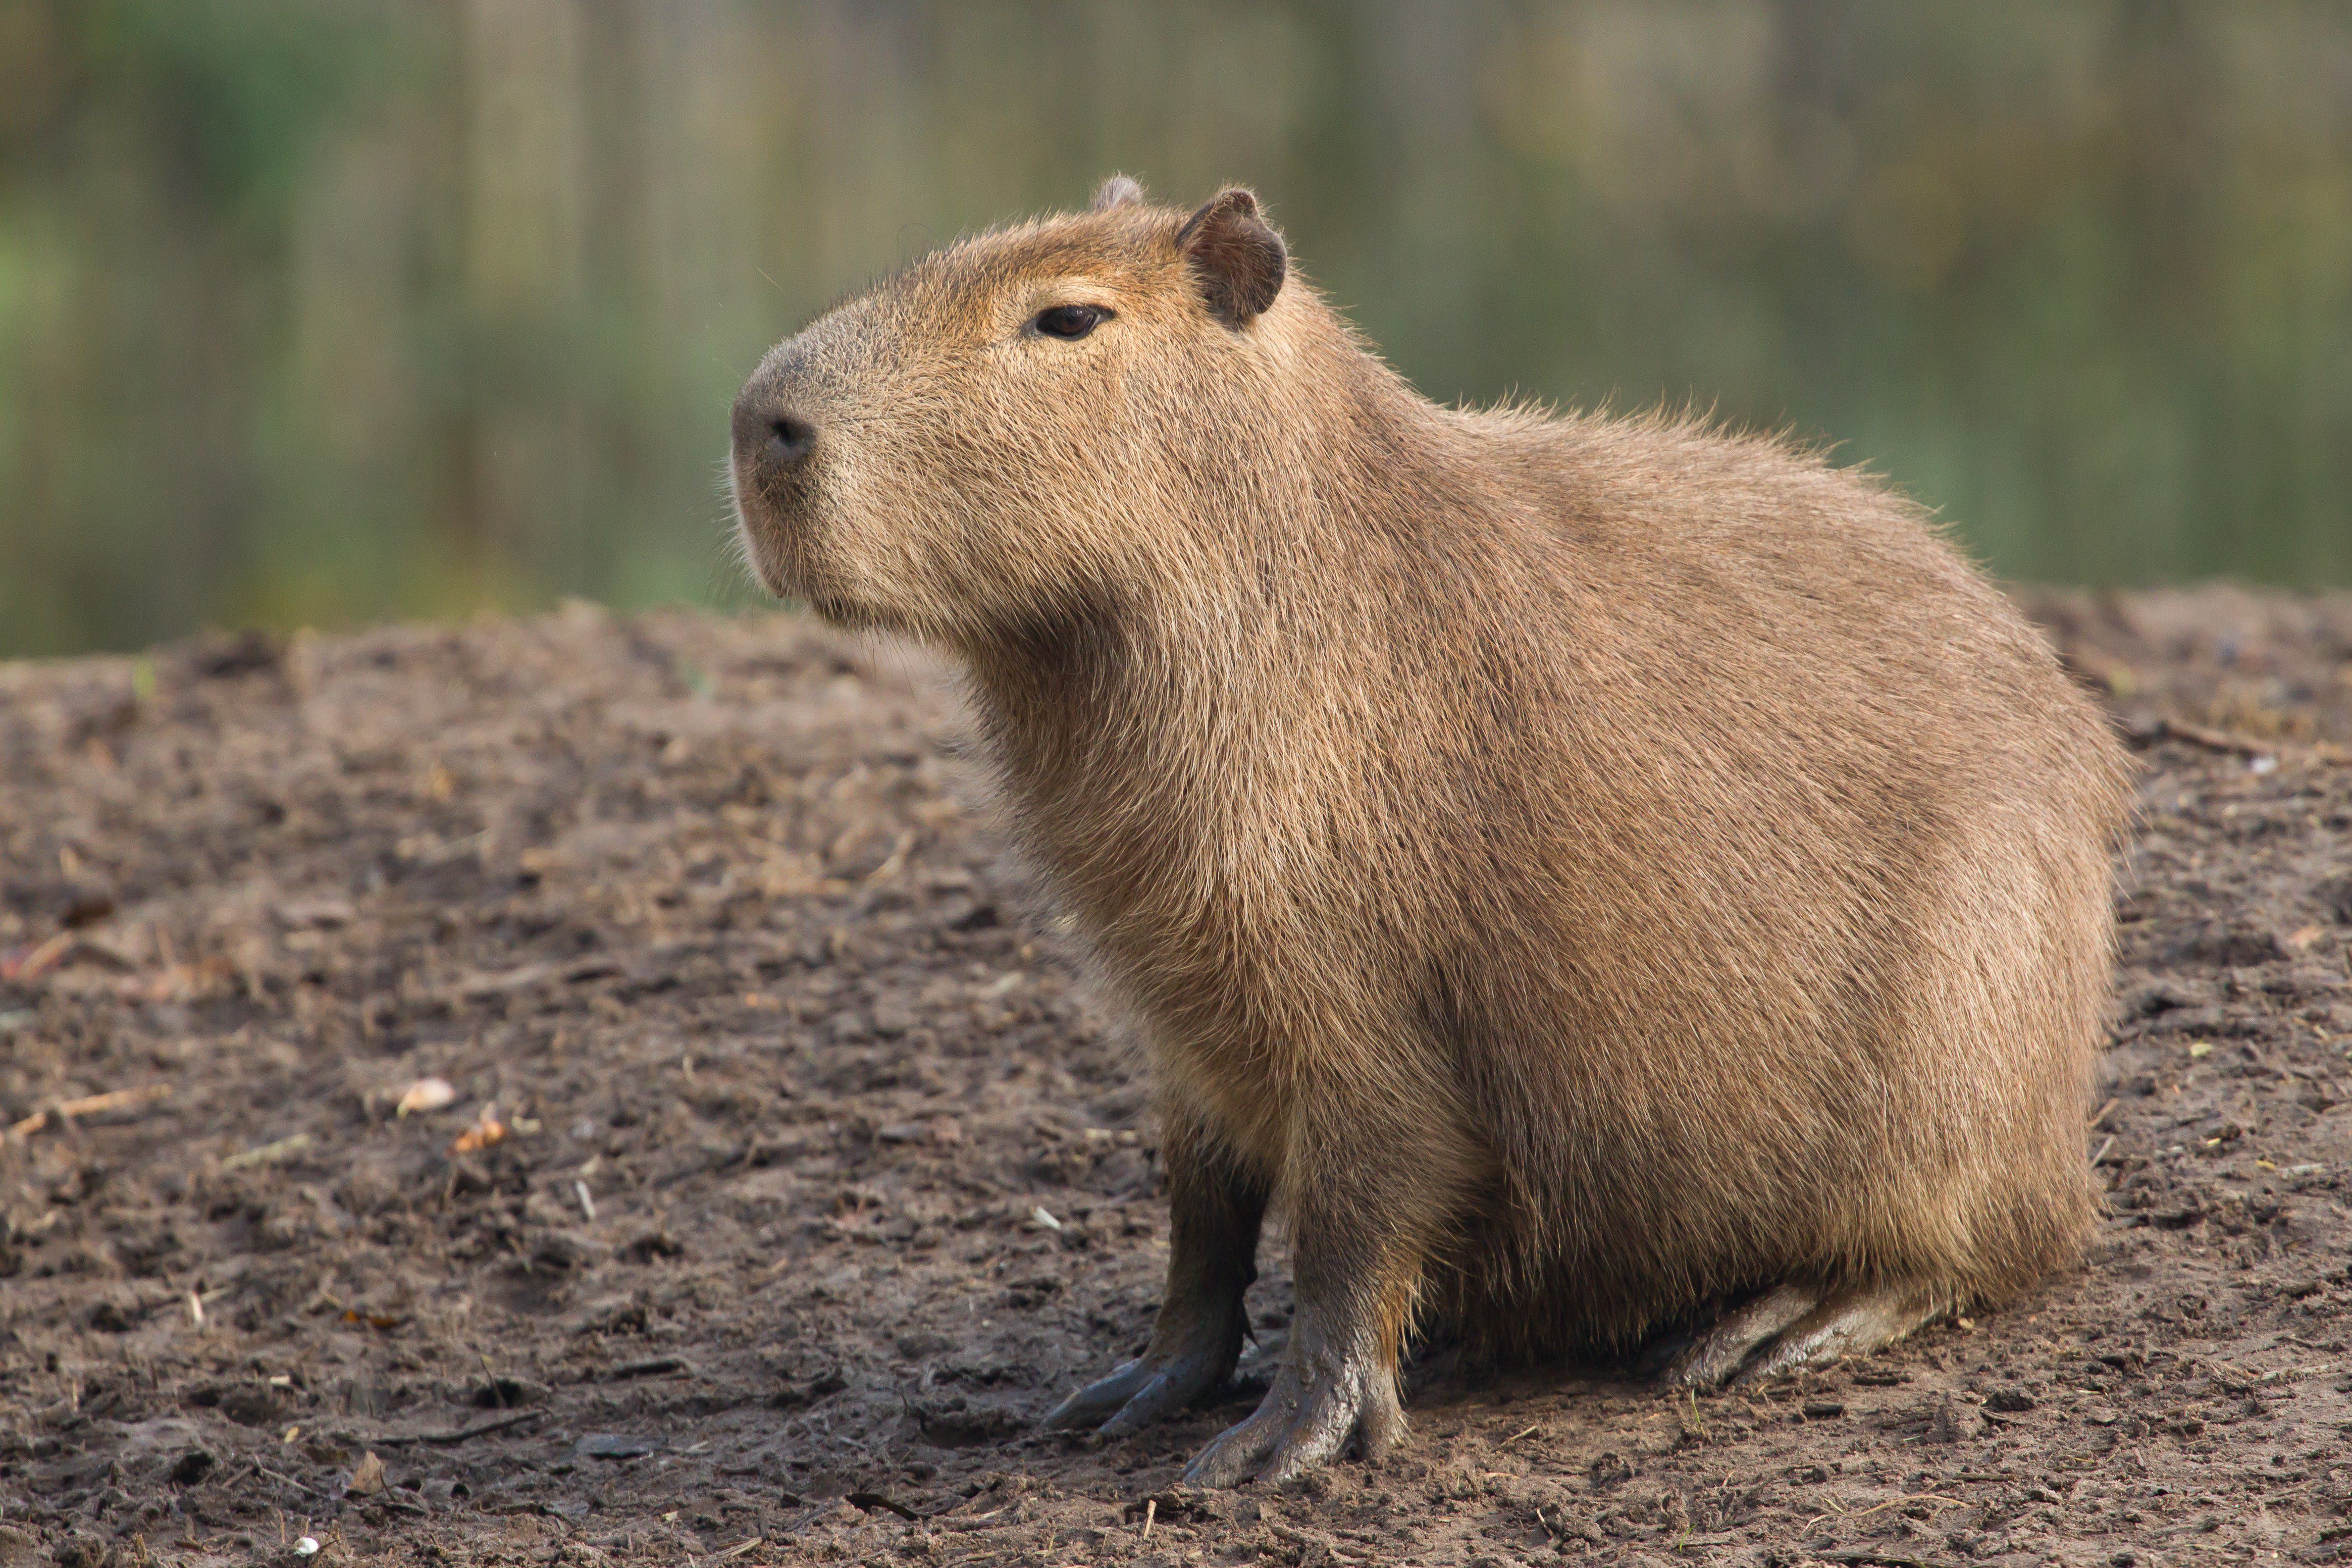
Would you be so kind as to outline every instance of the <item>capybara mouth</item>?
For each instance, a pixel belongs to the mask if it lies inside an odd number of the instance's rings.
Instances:
[[[779,598],[796,597],[796,589],[775,542],[775,528],[754,516],[748,507],[739,505],[737,512],[737,538],[742,564],[770,595]]]
[[[802,540],[778,537],[776,531],[753,525],[747,543],[755,573],[767,591],[779,599],[799,601],[824,621],[842,627],[861,628],[879,626],[882,617],[862,603],[814,561]]]
[[[831,591],[810,547],[810,536],[814,526],[814,510],[805,495],[797,492],[780,498],[764,486],[758,491],[739,492],[737,517],[744,563],[770,594],[779,598],[798,599],[813,604]]]

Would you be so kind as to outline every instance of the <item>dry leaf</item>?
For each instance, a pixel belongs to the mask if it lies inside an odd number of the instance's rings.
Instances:
[[[440,1110],[453,1103],[457,1094],[453,1085],[439,1077],[425,1077],[413,1081],[402,1094],[395,1108],[395,1117],[401,1117]]]
[[[345,1490],[352,1495],[373,1495],[384,1491],[387,1487],[383,1462],[370,1449],[365,1452],[355,1467]]]
[[[452,1145],[452,1153],[461,1154],[478,1151],[502,1140],[507,1135],[508,1128],[495,1118],[495,1104],[486,1102],[476,1123],[458,1137]]]

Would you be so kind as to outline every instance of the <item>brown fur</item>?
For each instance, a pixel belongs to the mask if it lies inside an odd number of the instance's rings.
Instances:
[[[1181,1272],[1248,1235],[1269,1195],[1289,1214],[1301,1293],[1375,1335],[1382,1366],[1431,1310],[1520,1351],[1627,1342],[1782,1282],[1909,1289],[1939,1308],[2000,1302],[2074,1256],[2094,1206],[2082,1126],[2111,952],[2109,861],[2127,798],[2122,753],[2034,630],[1904,499],[1790,444],[1664,414],[1633,418],[1433,406],[1389,369],[1310,287],[1268,268],[1255,202],[1234,192],[1188,217],[1108,186],[1096,211],[992,232],[946,249],[830,314],[771,355],[739,405],[737,482],[749,553],[766,582],[840,622],[910,633],[961,657],[1017,824],[1142,1030],[1167,1123]],[[815,428],[814,457],[785,473],[760,462],[760,430],[782,407]],[[1041,308],[1076,301],[1118,312],[1081,342],[1024,330]],[[1223,1203],[1241,1217],[1212,1221],[1187,1264],[1185,1225]]]

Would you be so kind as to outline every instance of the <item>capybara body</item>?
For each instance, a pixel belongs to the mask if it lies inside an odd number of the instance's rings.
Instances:
[[[2121,752],[2032,628],[1904,499],[1810,452],[1693,421],[1440,407],[1419,396],[1303,283],[1247,193],[1230,190],[1188,217],[1114,181],[1091,210],[968,239],[836,310],[769,355],[737,406],[735,478],[749,555],[767,583],[838,622],[920,637],[960,658],[1021,842],[1046,873],[1149,1051],[1174,1207],[1169,1288],[1147,1352],[1065,1404],[1054,1418],[1129,1429],[1213,1388],[1233,1366],[1263,1213],[1286,1215],[1299,1309],[1266,1405],[1195,1461],[1197,1480],[1295,1473],[1360,1436],[1377,1453],[1402,1433],[1393,1373],[1410,1327],[1437,1319],[1518,1352],[1619,1346],[1696,1326],[1675,1373],[1705,1382],[1866,1348],[1963,1306],[1996,1304],[2074,1257],[2094,1205],[2083,1129],[2111,948],[2110,857],[2128,795]]]

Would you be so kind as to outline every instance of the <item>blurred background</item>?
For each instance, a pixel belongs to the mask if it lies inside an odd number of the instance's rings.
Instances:
[[[1486,400],[1515,390],[1572,405],[1685,402],[1832,439],[1937,506],[1998,572],[2025,579],[2125,584],[2222,574],[2293,584],[2352,583],[2352,8],[2336,0],[1591,0],[1403,4],[766,4],[747,0],[0,0],[0,656],[131,647],[207,625],[320,625],[537,606],[571,593],[624,604],[746,599],[721,544],[727,405],[761,352],[839,294],[972,226],[1084,199],[1114,169],[1181,203],[1241,179],[1265,195],[1301,263],[1432,397]]]

